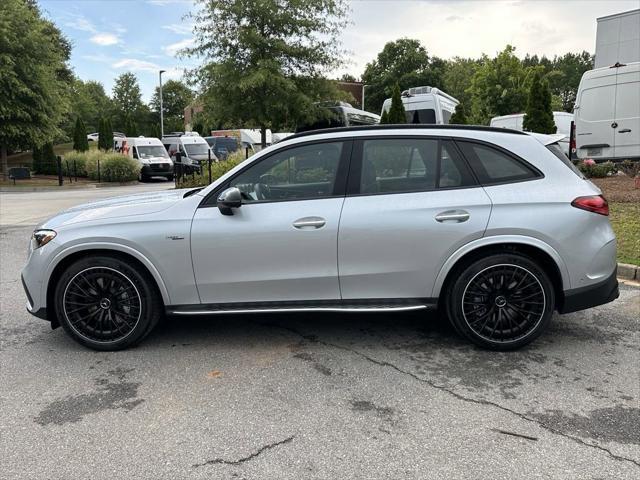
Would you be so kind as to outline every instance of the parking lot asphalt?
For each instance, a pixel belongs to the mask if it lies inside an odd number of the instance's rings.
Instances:
[[[57,192],[28,220],[0,225],[0,477],[10,479],[182,479],[245,478],[250,479],[513,478],[622,479],[640,477],[640,288],[623,284],[618,301],[584,312],[554,317],[550,329],[531,346],[514,352],[499,353],[480,350],[461,340],[437,314],[277,314],[168,319],[137,348],[117,353],[91,352],[27,313],[19,277],[32,227],[63,201]],[[75,203],[88,200],[94,192],[76,193]],[[22,201],[29,205],[33,194],[23,193]]]

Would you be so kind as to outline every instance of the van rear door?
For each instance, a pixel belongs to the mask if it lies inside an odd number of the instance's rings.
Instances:
[[[578,158],[593,158],[594,160],[610,158],[614,156],[615,131],[613,126],[615,122],[616,77],[614,69],[603,69],[589,72],[582,78],[580,92],[575,111],[577,152]]]
[[[619,67],[617,76],[616,103],[615,117],[617,125],[615,129],[615,157],[620,158],[625,158],[640,157],[640,64],[627,67]]]

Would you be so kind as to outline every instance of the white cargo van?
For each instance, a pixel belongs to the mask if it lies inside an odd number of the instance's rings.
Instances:
[[[138,161],[141,167],[140,174],[140,180],[145,181],[151,178],[160,176],[172,181],[174,177],[173,163],[168,154],[161,141],[156,138],[140,136],[141,137],[114,137],[114,150],[130,157]]]
[[[402,100],[406,115],[406,123],[423,124],[449,124],[449,120],[459,102],[457,99],[436,88],[428,86],[410,88],[402,92]],[[388,98],[384,101],[381,113],[388,112],[391,106],[391,98]]]
[[[181,156],[181,162],[184,167],[184,172],[188,173],[200,171],[200,164],[204,165],[208,160],[210,153],[212,161],[217,162],[218,160],[205,139],[200,136],[197,132],[189,132],[185,133],[179,132],[166,135],[162,138],[162,142],[173,162],[175,163],[177,153],[179,152]]]
[[[640,158],[640,61],[624,65],[620,64],[588,71],[583,74],[578,90],[574,108],[576,149],[578,158],[590,158],[597,161],[613,159],[618,160]]]
[[[558,142],[564,153],[569,157],[571,123],[574,118],[574,114],[562,111],[553,112],[554,123],[555,123],[557,129],[555,133],[564,135],[564,138]],[[490,127],[507,128],[520,131],[523,131],[523,121],[526,113],[515,114],[493,117],[490,121]]]

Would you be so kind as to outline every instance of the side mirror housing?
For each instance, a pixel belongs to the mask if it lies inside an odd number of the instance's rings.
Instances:
[[[217,200],[217,205],[222,215],[233,215],[233,208],[240,208],[242,204],[242,195],[240,191],[237,187],[230,187],[221,192]]]

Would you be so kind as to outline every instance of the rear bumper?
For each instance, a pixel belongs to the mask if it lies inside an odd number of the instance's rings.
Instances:
[[[608,278],[597,284],[565,291],[563,300],[558,307],[558,312],[564,314],[586,309],[614,301],[619,297],[619,293],[617,277],[617,267]]]

